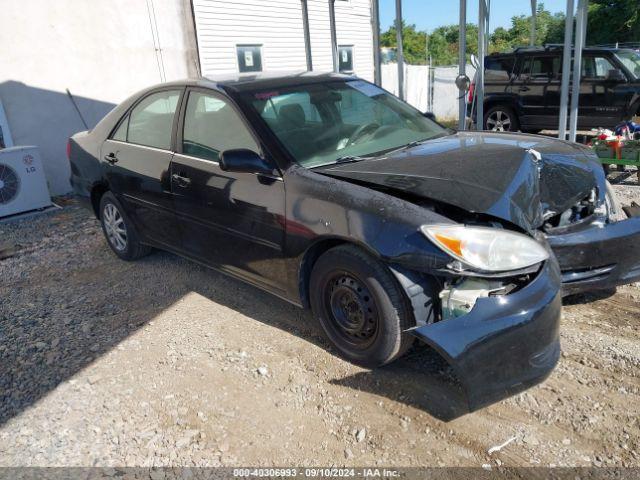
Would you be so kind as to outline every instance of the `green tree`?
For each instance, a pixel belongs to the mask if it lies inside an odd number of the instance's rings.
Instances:
[[[589,4],[588,13],[587,44],[606,44],[620,42],[640,42],[640,0],[590,0]]]
[[[640,0],[590,0],[588,20],[587,44],[603,44],[619,42],[640,42]],[[431,34],[417,31],[415,25],[403,25],[403,46],[406,63],[423,65],[429,56],[435,66],[456,64],[458,57],[458,24],[437,27]],[[531,15],[512,16],[510,28],[497,27],[489,36],[489,53],[508,51],[516,47],[529,45],[530,37]],[[545,8],[543,3],[538,4],[536,19],[536,44],[564,43],[565,13],[553,14]],[[477,53],[477,43],[478,27],[474,24],[467,24],[467,56]],[[396,47],[396,29],[392,27],[381,35],[381,46]],[[425,50],[425,41],[428,41],[428,50]]]
[[[403,55],[406,63],[420,65],[426,64],[426,32],[417,31],[415,25],[406,25],[403,21],[403,26],[402,30],[403,36],[402,42],[403,48]],[[380,41],[382,47],[391,47],[395,48],[397,46],[396,35],[396,29],[393,25],[385,32],[381,34]]]

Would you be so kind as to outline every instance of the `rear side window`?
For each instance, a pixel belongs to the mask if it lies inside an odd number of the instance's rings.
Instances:
[[[220,153],[228,149],[236,149],[245,148],[259,153],[259,148],[238,114],[228,102],[220,97],[197,91],[193,91],[189,95],[184,121],[182,147],[182,152],[187,155],[214,161],[218,161]]]
[[[540,56],[538,57],[529,57],[524,59],[521,71],[521,77],[542,78],[542,79],[555,78],[559,77],[561,62],[559,56]]]
[[[510,80],[513,70],[515,61],[513,57],[494,58],[490,57],[486,57],[485,64],[485,80],[494,81],[498,81],[502,80],[506,81]]]
[[[154,93],[143,99],[130,113],[115,132],[113,139],[118,140],[125,138],[127,142],[166,150],[171,149],[171,136],[174,116],[180,95],[179,89]],[[126,137],[123,135],[126,128]]]

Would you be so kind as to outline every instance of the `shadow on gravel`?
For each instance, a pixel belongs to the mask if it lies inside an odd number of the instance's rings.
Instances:
[[[9,283],[0,286],[0,425],[27,409],[58,386],[101,357],[187,294],[194,292],[262,323],[285,331],[334,353],[310,314],[253,287],[168,253],[157,252],[134,263],[118,261],[103,243],[98,249],[94,241],[91,248],[85,245],[58,250],[46,249],[40,254],[55,256],[54,264],[40,266],[38,257],[30,259],[37,264],[28,274],[14,276]],[[452,381],[448,364],[427,346],[416,345],[409,355],[386,367],[331,381],[333,384],[368,392],[420,408],[436,418],[447,421],[469,412],[462,389]],[[45,228],[68,229],[69,244],[87,234],[97,234],[91,223],[82,230],[69,221],[69,214],[64,211],[48,220]],[[4,265],[0,261],[0,274]]]
[[[603,300],[611,297],[616,294],[616,288],[611,288],[613,289],[600,290],[589,292],[571,295],[563,298],[563,305],[567,306],[570,305],[578,305],[590,303],[599,300]]]
[[[365,391],[418,408],[438,419],[447,422],[455,419],[470,412],[465,394],[462,386],[451,372],[450,367],[442,357],[432,349],[424,345],[417,343],[408,355],[385,367],[360,373],[347,377],[330,381],[330,383],[348,387],[358,391]]]

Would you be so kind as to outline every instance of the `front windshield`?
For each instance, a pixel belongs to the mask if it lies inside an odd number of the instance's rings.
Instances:
[[[615,54],[620,61],[634,77],[636,79],[640,79],[640,55],[638,52],[631,50],[623,50],[617,52]]]
[[[447,130],[425,117],[418,111],[374,85],[361,80],[351,80],[311,84],[259,92],[248,93],[246,98],[265,121],[273,132],[300,165],[311,168],[343,161],[355,161],[360,157],[396,149],[413,142],[418,142],[447,134]]]

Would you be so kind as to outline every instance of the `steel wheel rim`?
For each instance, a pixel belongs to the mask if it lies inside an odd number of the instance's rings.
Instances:
[[[103,215],[103,223],[107,237],[111,245],[118,251],[124,251],[127,246],[127,232],[123,217],[115,205],[108,203],[104,206]]]
[[[342,272],[332,276],[325,286],[324,301],[331,328],[342,340],[354,348],[363,349],[369,347],[376,339],[380,324],[374,298],[364,284],[348,273]]]
[[[496,110],[489,115],[487,119],[487,129],[493,131],[497,131],[501,132],[506,131],[511,131],[511,119],[509,115],[505,112],[501,110]]]

